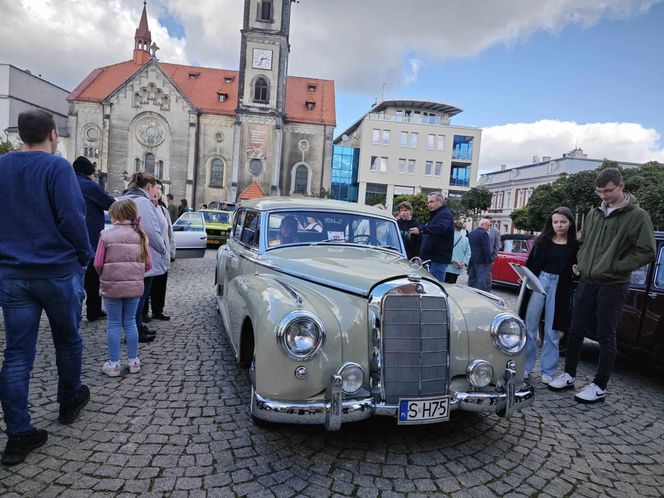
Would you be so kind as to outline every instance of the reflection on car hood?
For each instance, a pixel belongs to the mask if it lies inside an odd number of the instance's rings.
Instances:
[[[299,277],[367,296],[372,287],[378,282],[415,273],[434,279],[424,270],[415,271],[411,269],[409,261],[393,252],[367,247],[354,247],[338,245],[319,245],[315,246],[292,246],[271,250],[261,258],[264,263],[286,273]]]

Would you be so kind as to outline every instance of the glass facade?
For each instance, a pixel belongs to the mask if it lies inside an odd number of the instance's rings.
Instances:
[[[331,198],[351,202],[357,202],[358,198],[358,173],[360,149],[346,146],[334,145],[333,150],[332,172],[331,193]]]
[[[452,159],[455,159],[471,161],[473,156],[473,141],[474,137],[468,136],[454,135]]]
[[[463,165],[452,163],[451,167],[450,176],[450,180],[449,182],[450,186],[470,186],[470,176],[471,166],[464,164]]]

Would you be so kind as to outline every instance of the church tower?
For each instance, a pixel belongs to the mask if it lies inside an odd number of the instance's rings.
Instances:
[[[273,196],[279,194],[288,59],[291,0],[245,0],[243,26],[241,33],[241,47],[238,88],[238,102],[236,112],[236,126],[231,189],[235,188],[236,194],[254,180]]]
[[[135,45],[133,55],[133,61],[137,64],[142,64],[148,61],[151,55],[149,50],[152,42],[151,37],[151,33],[148,26],[146,7],[146,2],[144,1],[144,5],[139,25],[135,33]]]

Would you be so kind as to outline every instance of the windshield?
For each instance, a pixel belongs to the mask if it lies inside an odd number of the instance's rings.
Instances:
[[[353,213],[337,213],[310,211],[271,212],[268,221],[268,239],[267,244],[269,248],[291,244],[355,244],[389,248],[397,251],[402,252],[401,242],[396,221]]]
[[[205,232],[205,227],[203,218],[199,212],[184,212],[173,225],[173,231],[183,231],[188,232],[192,231],[199,232]]]
[[[210,223],[230,224],[229,217],[230,213],[226,212],[221,212],[201,211],[201,214],[203,214],[206,222]]]

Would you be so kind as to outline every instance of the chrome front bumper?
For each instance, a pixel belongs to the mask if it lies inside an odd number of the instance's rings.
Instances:
[[[341,388],[341,376],[333,375],[324,401],[310,402],[286,402],[271,400],[255,393],[251,400],[251,413],[255,417],[269,422],[299,424],[324,424],[329,431],[338,430],[342,423],[360,421],[376,415],[398,417],[398,406],[377,401],[371,397],[344,400]],[[450,410],[459,410],[479,412],[494,412],[503,417],[510,417],[514,411],[531,406],[534,401],[534,387],[526,383],[517,390],[515,385],[516,371],[511,368],[506,368],[503,378],[504,384],[493,392],[450,392]]]

